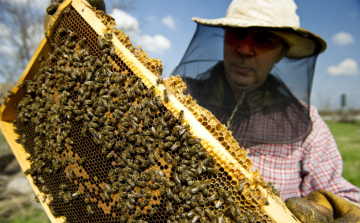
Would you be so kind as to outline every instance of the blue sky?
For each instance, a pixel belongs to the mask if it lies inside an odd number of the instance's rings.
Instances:
[[[322,37],[328,44],[327,50],[318,57],[312,91],[311,103],[320,109],[328,108],[337,110],[340,106],[340,94],[347,93],[349,97],[349,108],[360,108],[360,4],[360,0],[294,0],[298,7],[298,13],[302,27]],[[137,9],[125,12],[119,9],[108,9],[107,13],[115,17],[118,28],[129,34],[132,42],[135,46],[140,45],[151,56],[162,60],[164,68],[164,77],[167,77],[180,61],[192,38],[196,28],[196,23],[191,20],[192,17],[197,17],[210,19],[224,17],[231,0],[184,0],[180,1],[166,0],[154,0],[148,1],[134,0]],[[0,43],[0,54],[5,54],[11,56],[12,48],[9,44]],[[47,1],[39,0],[34,0],[33,7],[43,8],[47,7]],[[0,37],[4,36],[9,33],[6,26],[0,24],[1,32]],[[36,46],[42,37],[42,32],[39,32],[39,37],[34,37],[33,41]],[[4,0],[22,4],[26,0]],[[111,6],[111,0],[105,0],[108,6]],[[41,29],[42,24],[33,24]]]
[[[312,93],[311,103],[319,108],[329,107],[337,109],[340,105],[340,93],[347,93],[349,97],[349,107],[360,108],[360,27],[360,0],[344,0],[340,1],[330,0],[294,0],[298,7],[298,13],[302,27],[322,37],[328,44],[327,50],[319,56],[316,67]],[[150,1],[137,1],[137,9],[125,14],[119,10],[107,11],[116,18],[117,24],[128,32],[134,45],[141,45],[146,52],[152,57],[156,57],[162,60],[164,67],[164,77],[168,76],[181,59],[196,29],[196,23],[191,21],[191,17],[197,17],[210,19],[224,17],[228,6],[231,1],[227,0],[210,0],[204,1],[184,0],[180,1],[158,0]],[[121,20],[118,18],[126,18]]]

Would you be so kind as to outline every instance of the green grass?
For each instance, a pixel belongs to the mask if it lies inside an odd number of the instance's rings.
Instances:
[[[11,210],[11,213],[8,214],[11,216],[5,217],[0,217],[0,222],[5,223],[50,223],[50,221],[47,216],[45,212],[36,208],[30,204],[26,204],[28,205],[25,205],[23,211],[17,210]]]
[[[334,137],[339,149],[343,159],[344,165],[343,173],[343,177],[356,186],[360,188],[360,123],[354,123],[356,124],[349,123],[327,122],[327,126],[328,125]]]

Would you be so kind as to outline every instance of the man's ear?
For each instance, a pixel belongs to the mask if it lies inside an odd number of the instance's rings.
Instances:
[[[282,58],[286,55],[289,50],[289,47],[286,45],[284,45],[278,59],[275,63],[276,63],[280,62]]]

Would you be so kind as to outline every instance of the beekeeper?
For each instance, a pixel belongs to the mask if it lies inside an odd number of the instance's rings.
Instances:
[[[317,56],[326,49],[326,43],[322,38],[300,26],[299,18],[296,13],[297,7],[293,0],[233,0],[224,18],[214,19],[192,18],[198,25],[196,32],[183,58],[173,74],[179,74],[187,84],[187,91],[199,104],[212,112],[233,134],[238,143],[250,152],[249,156],[254,163],[254,169],[258,169],[265,180],[273,182],[284,200],[296,197],[305,197],[315,190],[323,190],[312,194],[308,199],[326,197],[326,202],[321,204],[339,217],[342,210],[337,210],[328,197],[342,198],[360,203],[360,190],[342,177],[342,160],[334,139],[327,126],[318,113],[317,109],[309,104],[311,88]],[[304,199],[289,199],[289,207],[304,201]],[[305,207],[313,207],[307,201]]]

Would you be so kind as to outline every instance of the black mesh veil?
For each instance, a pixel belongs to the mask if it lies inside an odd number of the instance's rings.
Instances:
[[[198,24],[197,29],[189,46],[179,65],[173,71],[172,75],[180,75],[187,85],[187,89],[185,93],[189,93],[199,104],[213,113],[217,119],[227,126],[241,146],[248,147],[264,143],[277,144],[292,143],[304,140],[310,132],[312,127],[309,112],[309,102],[313,77],[317,55],[298,59],[292,59],[284,57],[271,71],[267,79],[261,87],[256,91],[249,94],[244,94],[240,101],[235,99],[230,86],[225,77],[223,62],[223,46],[224,28]]]

